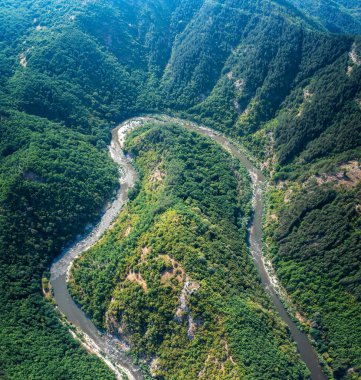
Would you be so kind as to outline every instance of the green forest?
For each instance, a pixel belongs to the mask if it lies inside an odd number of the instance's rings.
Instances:
[[[283,325],[272,310],[261,286],[245,245],[246,227],[249,219],[251,190],[247,174],[230,156],[205,138],[171,125],[148,125],[130,134],[126,149],[133,158],[140,175],[139,184],[131,196],[132,200],[120,215],[115,226],[90,250],[77,260],[72,268],[70,284],[74,296],[99,325],[113,331],[128,343],[135,353],[152,360],[151,373],[158,378],[171,379],[226,379],[243,378],[266,379],[295,379],[306,378],[306,371],[297,359],[296,351]]]
[[[161,112],[200,122],[225,133],[248,149],[268,177],[264,233],[265,251],[288,294],[290,310],[298,309],[300,325],[307,331],[335,379],[359,379],[361,375],[360,261],[361,169],[361,13],[358,0],[218,0],[140,0],[133,3],[123,0],[4,0],[0,2],[0,278],[0,379],[110,379],[115,377],[102,361],[86,353],[62,325],[54,307],[42,294],[42,278],[48,278],[51,261],[97,220],[105,203],[114,196],[118,185],[118,171],[107,152],[113,127],[131,116]],[[304,378],[307,374],[257,279],[257,274],[247,254],[246,229],[250,211],[248,179],[240,167],[209,141],[170,125],[165,128],[153,125],[132,133],[126,147],[134,157],[141,179],[113,230],[78,265],[73,273],[72,290],[97,325],[120,333],[140,357],[159,359],[152,364],[159,378],[195,378],[199,372],[206,378]],[[190,296],[190,312],[177,323],[173,318],[185,275],[201,287]],[[201,333],[189,340],[187,323],[190,315]],[[102,265],[102,271],[93,271],[89,261],[92,256]],[[152,246],[147,262],[141,262],[142,248]],[[134,229],[125,239],[121,235],[129,224]],[[149,288],[146,293],[139,283],[140,274]],[[151,182],[152,170],[161,178]],[[117,322],[128,321],[123,332]]]

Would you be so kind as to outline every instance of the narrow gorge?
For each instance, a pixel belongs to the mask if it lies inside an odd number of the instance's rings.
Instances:
[[[119,168],[120,178],[120,188],[115,199],[108,207],[102,216],[101,220],[91,232],[68,249],[64,251],[60,257],[55,260],[51,268],[51,282],[54,294],[54,298],[60,311],[72,325],[76,327],[81,339],[89,350],[98,354],[117,375],[121,379],[125,374],[129,380],[142,379],[141,370],[133,365],[131,360],[121,348],[121,344],[117,338],[106,332],[99,332],[89,318],[72,299],[67,288],[67,281],[73,261],[101,239],[106,231],[111,227],[128,198],[129,189],[133,188],[137,177],[132,165],[131,160],[124,155],[123,149],[127,134],[146,123],[154,122],[162,125],[175,124],[210,138],[242,163],[248,172],[252,181],[253,193],[252,205],[253,211],[249,228],[249,247],[263,285],[278,313],[290,330],[292,337],[296,342],[301,357],[310,371],[312,380],[327,379],[320,366],[317,355],[305,334],[301,332],[292,320],[280,300],[277,289],[268,272],[262,252],[263,205],[262,194],[266,183],[266,179],[260,170],[254,166],[242,150],[225,136],[206,127],[184,120],[162,115],[156,115],[149,117],[140,117],[125,121],[112,131],[112,142],[109,148],[110,155]],[[183,300],[183,308],[185,308],[185,300]]]

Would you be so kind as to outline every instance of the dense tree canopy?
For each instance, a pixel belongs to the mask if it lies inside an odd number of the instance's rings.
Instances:
[[[135,114],[157,111],[175,112],[185,117],[201,121],[234,137],[251,150],[271,179],[265,240],[277,271],[293,302],[305,316],[305,327],[316,341],[318,350],[338,379],[360,377],[359,248],[360,212],[361,44],[361,18],[358,0],[316,1],[184,0],[96,1],[2,0],[0,12],[0,201],[1,324],[0,376],[11,379],[39,378],[44,379],[113,378],[104,365],[83,352],[62,327],[53,309],[41,296],[41,279],[53,258],[97,217],[100,209],[115,191],[117,171],[106,154],[111,129],[117,122]],[[214,228],[187,259],[199,276],[215,278],[223,273],[242,271],[243,280],[251,281],[255,275],[251,265],[241,268],[236,265],[233,250],[243,246],[244,236],[224,253],[228,262],[214,254],[212,267],[199,253],[202,245],[214,247],[218,223],[213,220],[216,214],[233,231],[240,228],[238,216],[248,213],[249,203],[234,204],[233,179],[225,175],[225,162],[212,166],[212,177],[202,176],[200,169],[213,162],[199,142],[199,154],[192,158],[186,154],[170,161],[167,174],[178,186],[170,186],[158,209],[152,204],[144,206],[144,215],[134,209],[132,214],[147,219],[141,234],[167,233],[167,218],[151,228],[149,222],[160,215],[171,218],[172,211],[180,214],[179,234],[188,240],[207,230],[198,214],[204,213]],[[232,357],[237,363],[237,377],[246,371],[256,378],[273,358],[279,363],[294,361],[292,348],[280,354],[273,344],[263,346],[262,358],[257,358],[256,349],[268,334],[273,318],[258,307],[266,301],[260,290],[256,304],[244,297],[245,283],[232,284],[233,290],[223,313],[222,332],[228,336]],[[132,305],[134,310],[145,302],[148,311],[143,320],[133,322],[133,334],[146,325],[150,335],[139,340],[146,344],[143,354],[162,353],[162,368],[169,372],[173,364],[181,372],[174,357],[187,353],[176,346],[165,348],[173,339],[167,339],[169,315],[174,297],[166,304],[157,326],[166,321],[160,337],[146,322],[154,312],[149,296],[136,296]],[[104,323],[104,313],[115,283],[95,287],[83,303],[99,324]],[[149,269],[159,302],[172,290],[158,289],[155,273],[167,269],[170,264],[155,257]],[[222,344],[213,342],[216,331],[210,329],[209,347],[216,347],[210,362],[224,353]],[[127,283],[127,292],[121,293],[118,307],[133,294],[141,294],[135,285]],[[159,142],[149,132],[147,150],[151,143],[165,155]],[[141,188],[133,194],[135,206],[147,192]],[[245,335],[254,333],[254,346],[245,345]],[[146,167],[140,151],[134,151],[138,158],[138,168]],[[218,192],[222,195],[220,203],[229,207],[222,209],[212,197]],[[287,339],[281,327],[274,340],[279,342]],[[241,345],[255,354],[248,363]],[[200,189],[200,184],[210,188],[207,198]],[[255,333],[250,325],[254,319],[260,327]],[[222,305],[216,296],[213,312]],[[179,131],[177,146],[181,152],[182,138]],[[137,143],[134,135],[130,149],[136,149]],[[289,373],[300,373],[299,363]],[[181,324],[174,327],[180,333],[186,328]],[[212,365],[207,363],[205,371],[211,375]],[[221,189],[217,172],[223,172]],[[204,300],[200,296],[198,308],[202,310]],[[188,176],[177,178],[179,171]],[[232,191],[222,193],[228,185]],[[106,271],[98,276],[109,277]]]

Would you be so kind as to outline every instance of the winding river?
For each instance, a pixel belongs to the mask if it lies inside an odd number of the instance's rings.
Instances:
[[[55,300],[58,308],[68,321],[75,327],[87,349],[102,358],[115,373],[118,379],[138,380],[143,379],[140,369],[133,365],[130,359],[120,347],[120,342],[113,336],[100,332],[86,315],[72,299],[67,288],[67,279],[73,261],[98,241],[105,231],[109,228],[127,200],[129,189],[133,186],[136,179],[136,173],[131,163],[123,153],[122,148],[127,133],[147,121],[155,120],[159,122],[172,122],[211,138],[241,161],[251,176],[253,188],[253,201],[254,213],[249,233],[250,250],[263,284],[276,309],[280,316],[287,325],[293,338],[297,345],[301,358],[305,363],[310,371],[312,380],[322,380],[327,379],[322,370],[316,353],[309,341],[307,336],[299,330],[288,314],[279,297],[274,279],[269,273],[262,254],[262,222],[263,204],[262,193],[266,180],[261,171],[255,167],[239,149],[227,138],[203,126],[197,124],[163,115],[158,116],[140,117],[126,121],[112,131],[112,141],[109,149],[111,157],[119,165],[120,175],[120,188],[115,199],[104,212],[99,223],[92,230],[89,234],[81,238],[72,246],[66,249],[53,263],[51,267],[51,283]]]

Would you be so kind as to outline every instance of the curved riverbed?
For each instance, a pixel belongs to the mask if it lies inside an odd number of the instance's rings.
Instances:
[[[298,350],[301,357],[310,371],[312,380],[325,380],[327,379],[322,370],[317,355],[306,334],[300,331],[289,315],[282,303],[278,295],[275,281],[268,271],[262,254],[263,200],[262,195],[263,189],[266,183],[266,179],[260,170],[256,168],[240,150],[231,142],[225,137],[207,128],[197,126],[190,123],[187,127],[211,138],[218,143],[235,157],[239,159],[243,165],[248,171],[252,180],[253,190],[253,206],[254,212],[249,232],[249,240],[250,250],[262,282],[276,309],[282,319],[287,325],[290,331],[292,337],[297,344]]]
[[[55,300],[60,311],[66,318],[82,335],[81,339],[89,351],[93,352],[103,359],[106,363],[115,373],[118,379],[141,380],[143,377],[139,368],[132,365],[131,361],[123,351],[117,347],[120,345],[117,339],[108,334],[102,334],[95,326],[89,318],[72,299],[67,288],[67,279],[73,261],[97,242],[104,233],[111,225],[117,215],[118,215],[128,198],[129,189],[133,186],[137,176],[135,170],[130,162],[125,156],[121,148],[128,130],[140,125],[140,121],[132,121],[119,126],[112,131],[112,140],[109,150],[111,157],[119,167],[120,175],[120,188],[115,199],[108,207],[102,216],[100,221],[87,236],[79,239],[77,243],[65,250],[53,263],[51,267],[51,276],[50,280],[52,287]]]
[[[73,246],[63,252],[54,262],[51,268],[51,282],[54,293],[54,297],[59,309],[69,322],[82,332],[83,340],[88,348],[102,358],[117,375],[118,379],[127,378],[133,380],[143,379],[140,370],[132,364],[124,352],[119,347],[119,342],[112,336],[100,333],[91,321],[72,299],[67,288],[67,276],[74,259],[95,244],[104,233],[111,225],[114,219],[119,213],[127,199],[129,189],[133,186],[136,179],[136,174],[129,160],[124,156],[122,148],[126,135],[130,130],[142,125],[145,121],[156,120],[162,122],[174,122],[194,131],[211,138],[241,161],[248,171],[252,179],[253,189],[253,199],[254,213],[249,234],[250,249],[263,284],[281,318],[282,318],[289,328],[292,336],[296,343],[301,357],[311,372],[311,379],[318,380],[327,379],[320,366],[316,353],[305,334],[300,331],[290,317],[279,299],[275,283],[268,272],[262,254],[262,215],[263,209],[262,190],[266,181],[261,171],[255,167],[239,149],[233,143],[223,136],[207,128],[187,121],[164,116],[136,118],[125,122],[112,131],[112,142],[109,150],[112,158],[119,166],[121,171],[120,180],[120,188],[114,201],[106,210],[97,226],[85,237],[81,239]]]

